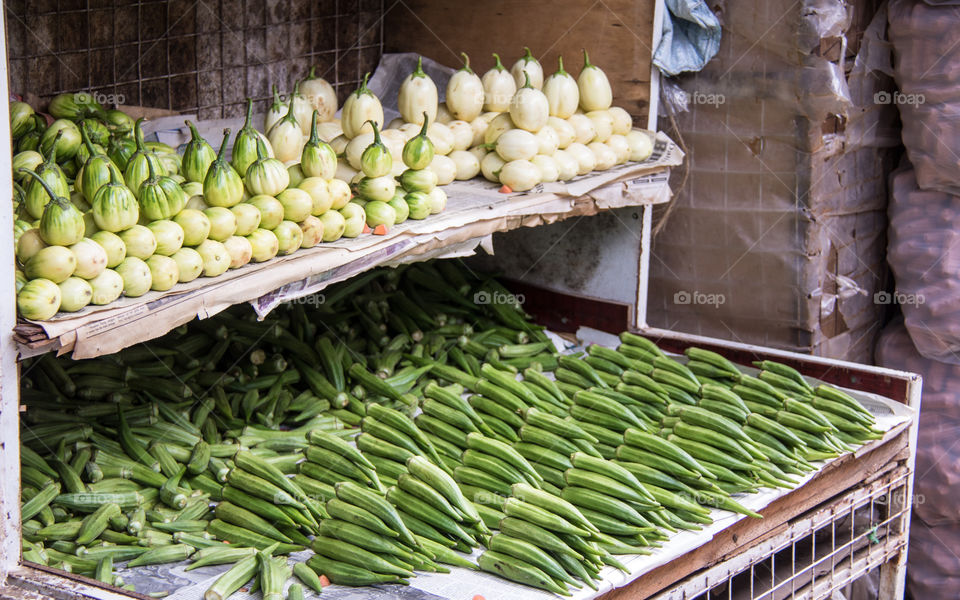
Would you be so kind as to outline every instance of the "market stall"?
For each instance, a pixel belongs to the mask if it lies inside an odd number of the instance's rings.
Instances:
[[[17,310],[11,293],[4,318],[0,409],[3,527],[0,568],[9,584],[55,597],[289,598],[322,596],[380,598],[692,597],[722,592],[734,597],[824,597],[877,567],[885,598],[902,590],[919,392],[915,375],[646,328],[652,206],[669,201],[669,173],[684,155],[657,127],[657,74],[651,63],[663,7],[661,2],[613,3],[598,14],[571,3],[527,38],[518,6],[476,8],[507,32],[501,40],[476,39],[443,4],[300,6],[237,17],[223,1],[216,9],[159,3],[116,14],[136,17],[137,75],[121,67],[123,37],[103,41],[94,25],[85,43],[69,32],[41,57],[62,61],[48,89],[10,89],[36,95],[10,104],[11,122],[0,127],[17,145],[3,151],[1,178],[17,205],[4,211],[2,242],[16,248]],[[497,232],[635,210],[640,235],[612,236],[603,255],[617,257],[624,271],[613,294],[585,298],[473,271],[457,259],[482,251],[515,266],[530,257],[497,254]],[[530,53],[483,73],[446,56],[450,39],[475,56],[522,40],[546,47],[541,64]],[[145,109],[101,106],[94,85],[137,93],[137,104],[165,109],[145,124],[130,118]],[[7,35],[12,83],[23,86],[28,66],[48,64],[25,49],[22,35]],[[50,23],[18,8],[5,13],[15,32],[37,35]],[[217,30],[217,61],[177,64],[200,48],[204,26]],[[548,67],[558,54],[576,55],[585,46],[579,77]],[[39,15],[60,24],[97,11],[58,9]],[[70,77],[70,65],[91,71],[86,83]],[[631,61],[614,58],[628,40]],[[575,253],[560,238],[549,250]],[[114,66],[96,71],[104,53]],[[102,126],[101,148],[90,137]]]

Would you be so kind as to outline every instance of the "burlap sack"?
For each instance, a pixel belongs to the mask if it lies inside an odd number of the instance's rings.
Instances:
[[[896,292],[892,294],[885,292],[875,294],[875,302],[900,304],[906,326],[918,352],[929,359],[960,365],[960,197],[937,191],[924,191],[918,188],[915,171],[906,169],[895,172],[891,179],[891,194],[888,210],[889,222],[887,259],[896,280]]]
[[[875,98],[878,103],[896,104],[902,117],[902,140],[911,161],[915,165],[920,188],[960,194],[960,45],[955,43],[960,12],[958,6],[932,6],[919,0],[890,0],[888,17],[888,36],[894,47],[894,77],[900,89],[898,93],[879,92]]]
[[[923,377],[923,386],[919,429],[908,565],[908,589],[914,599],[945,598],[960,598],[960,504],[957,500],[960,489],[960,367],[926,359],[917,352],[902,322],[898,320],[887,326],[880,336],[876,349],[876,362],[879,366],[918,373]]]

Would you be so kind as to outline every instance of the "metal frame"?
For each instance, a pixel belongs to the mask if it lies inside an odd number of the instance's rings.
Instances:
[[[652,600],[711,599],[727,599],[823,598],[877,567],[888,570],[896,567],[896,558],[905,553],[909,528],[909,507],[897,506],[887,500],[906,494],[911,474],[904,466],[898,466],[882,476],[827,502],[790,523],[787,529],[752,547],[741,554],[690,577],[668,590],[655,596]],[[881,598],[899,598],[896,588],[885,582]],[[860,524],[866,516],[871,525],[866,527]]]
[[[16,323],[16,312],[15,297],[11,288],[4,286],[6,290],[0,303],[0,583],[4,580],[8,572],[20,562],[20,543],[19,422],[19,375],[16,346],[13,337],[13,328]],[[0,281],[7,281],[11,287],[15,277],[12,204],[0,201],[0,248],[6,248],[8,259],[0,260]],[[0,143],[0,197],[13,198],[12,157],[9,143]],[[0,108],[5,116],[9,114],[9,96],[7,76],[0,77]],[[11,135],[9,119],[3,118],[0,122],[0,140],[9,140]],[[7,65],[7,52],[5,40],[0,40],[0,64]],[[5,32],[5,11],[0,11],[0,27]]]
[[[13,330],[16,320],[14,296],[8,293],[0,310],[0,583],[8,581],[49,597],[117,599],[128,596],[98,587],[84,578],[60,574],[20,564],[19,441],[19,373]],[[900,382],[905,392],[901,400],[915,408],[920,408],[920,379],[916,375],[752,346],[652,329],[645,329],[652,217],[652,206],[643,208],[643,230],[636,297],[635,326],[662,341],[675,344],[700,344],[736,352],[749,352],[755,355],[782,359],[820,373],[834,371],[839,385],[851,384],[842,377],[873,381],[884,380]],[[703,591],[716,573],[755,568],[760,559],[774,555],[786,540],[794,541],[794,534],[808,533],[834,506],[859,506],[850,502],[865,498],[873,509],[879,488],[875,484],[851,491],[833,504],[824,505],[811,515],[792,522],[787,531],[756,546],[748,553],[730,559],[675,586],[668,594],[681,593],[683,598],[698,590]],[[892,541],[893,546],[883,552],[884,568],[882,579],[884,598],[900,598],[903,594],[905,576],[906,546]],[[905,472],[899,480],[906,491],[900,501],[911,498],[917,429],[912,426],[909,436],[909,454],[904,463]],[[11,151],[8,144],[0,144],[0,193],[12,198]],[[11,204],[0,203],[0,246],[12,254],[13,243]],[[659,90],[659,77],[654,68],[651,79],[650,111],[647,127],[655,130]],[[871,554],[837,579],[846,581],[877,560]],[[14,260],[0,261],[0,280],[14,281]],[[909,533],[909,503],[897,509],[897,516],[905,521],[899,538],[905,540]],[[9,112],[7,79],[0,77],[0,109]],[[654,43],[660,38],[663,0],[656,0]],[[9,139],[9,122],[0,118],[0,139]],[[0,64],[6,64],[7,58],[5,40],[0,40]],[[4,24],[4,14],[0,13],[0,25]],[[817,589],[813,597],[823,597]],[[666,595],[663,600],[680,596]]]
[[[648,301],[653,209],[653,205],[644,205],[642,209],[642,216],[641,245],[638,269],[638,277],[633,326],[637,328],[647,328],[647,309]],[[658,131],[658,116],[660,93],[660,72],[653,63],[653,51],[651,57],[651,69],[649,103],[648,116],[646,128],[652,131]],[[655,6],[652,43],[654,51],[662,36],[663,18],[665,7],[663,0],[657,0]]]

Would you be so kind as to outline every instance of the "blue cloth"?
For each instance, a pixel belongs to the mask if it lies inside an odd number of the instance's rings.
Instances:
[[[653,62],[664,75],[673,76],[683,72],[699,72],[717,52],[720,44],[721,30],[719,21],[703,0],[666,0],[665,4],[667,9],[663,15],[663,26],[661,39],[654,53]]]

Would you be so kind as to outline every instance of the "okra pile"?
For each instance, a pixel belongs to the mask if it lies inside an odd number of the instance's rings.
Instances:
[[[584,585],[596,589],[603,566],[627,569],[615,556],[651,553],[678,530],[696,530],[710,523],[716,508],[760,518],[740,501],[763,488],[790,488],[822,462],[882,436],[872,415],[853,397],[828,385],[813,386],[792,367],[770,361],[757,362],[749,373],[717,353],[689,346],[682,357],[667,355],[649,339],[625,331],[617,348],[592,345],[580,354],[562,354],[516,303],[470,301],[513,298],[495,279],[476,276],[448,260],[373,271],[281,308],[259,323],[243,306],[182,326],[162,338],[101,358],[79,361],[45,355],[23,363],[21,450],[23,558],[122,586],[126,568],[190,560],[189,568],[232,564],[205,593],[205,600],[225,599],[242,587],[261,589],[264,598],[280,599],[291,574],[290,598],[329,583],[346,585],[407,584],[417,571],[447,572],[449,565],[481,570],[564,596]],[[313,555],[293,565],[286,555],[309,548]]]

